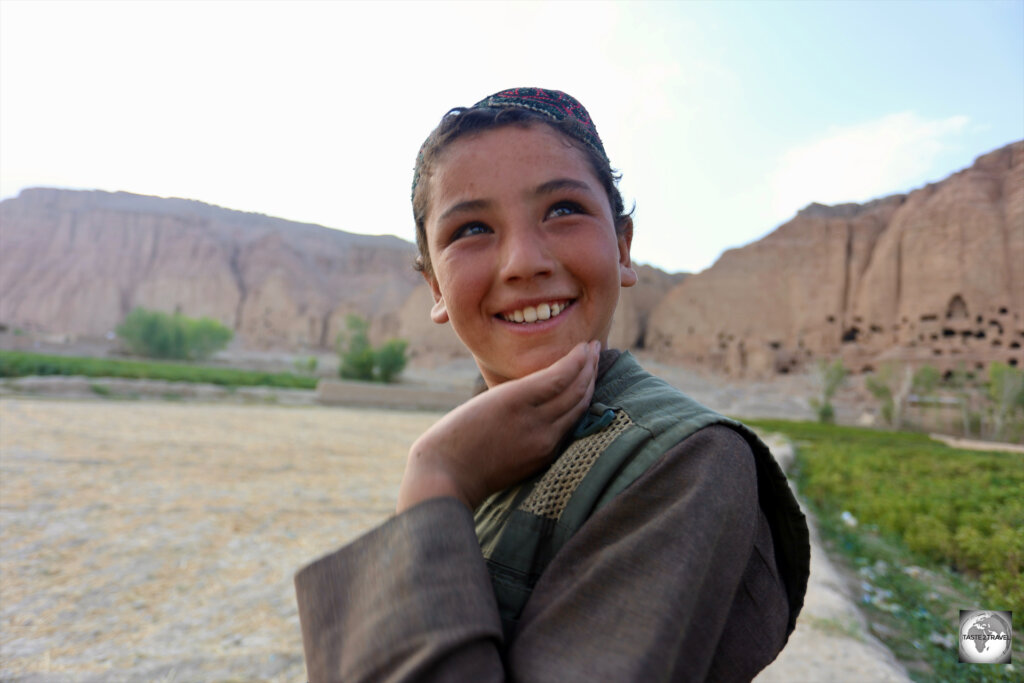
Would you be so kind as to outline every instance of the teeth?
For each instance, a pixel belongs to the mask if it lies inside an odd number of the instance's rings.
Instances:
[[[524,323],[530,323],[547,320],[558,315],[568,307],[568,302],[564,304],[560,303],[542,303],[536,306],[528,306],[510,313],[502,314],[502,318],[509,322]]]

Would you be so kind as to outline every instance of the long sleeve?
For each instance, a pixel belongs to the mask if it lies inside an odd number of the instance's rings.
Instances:
[[[295,579],[309,681],[490,681],[503,679],[499,650],[501,627],[490,581],[479,550],[470,511],[454,498],[439,498],[417,505],[348,545],[299,571]]]
[[[750,447],[729,428],[712,427],[699,431],[669,451],[637,481],[585,523],[548,566],[525,607],[512,643],[503,643],[496,604],[468,511],[454,499],[437,499],[412,508],[344,548],[307,567],[295,577],[310,681],[492,680],[567,681],[747,680],[774,658],[784,641],[788,608],[772,554],[771,535],[758,506],[756,470]]]
[[[784,589],[777,574],[770,530],[758,504],[755,461],[747,443],[728,427],[708,427],[685,439],[583,526],[546,568],[525,608],[508,659],[515,680],[535,682],[562,680],[657,681],[748,680],[775,657],[785,641],[789,610]]]

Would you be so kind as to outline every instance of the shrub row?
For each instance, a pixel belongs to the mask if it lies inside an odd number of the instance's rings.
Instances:
[[[923,434],[891,432],[808,423],[773,421],[754,421],[759,428],[785,433],[796,442],[801,492],[816,507],[828,513],[847,510],[863,524],[876,526],[880,533],[898,538],[910,551],[978,579],[991,609],[1013,609],[1016,628],[1024,628],[1020,607],[1024,602],[1024,457],[1018,454],[960,450],[938,443]]]
[[[273,373],[165,362],[146,362],[98,358],[73,357],[9,351],[0,351],[0,377],[9,378],[36,375],[74,375],[92,377],[110,377],[206,383],[228,386],[268,386],[286,388],[314,389],[317,382],[316,378],[285,373]]]

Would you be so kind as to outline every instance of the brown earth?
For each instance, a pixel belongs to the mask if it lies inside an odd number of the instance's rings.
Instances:
[[[390,515],[408,446],[438,415],[385,411],[130,402],[87,402],[3,399],[0,403],[0,510],[3,522],[0,538],[0,680],[204,680],[306,680],[291,577],[297,568],[349,540]]]
[[[12,681],[302,681],[305,675],[292,581],[296,569],[383,521],[392,511],[407,447],[439,414],[383,410],[152,402],[82,401],[3,398],[0,409],[0,679]],[[816,681],[906,680],[883,648],[864,634],[862,621],[830,571],[824,554],[816,546],[808,604],[787,651],[759,680]]]

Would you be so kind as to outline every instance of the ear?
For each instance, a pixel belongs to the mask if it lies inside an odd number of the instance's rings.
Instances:
[[[443,324],[449,321],[446,305],[435,277],[432,274],[425,271],[420,271],[431,290],[435,303],[431,309],[431,317],[432,321],[438,324]]]
[[[620,283],[622,287],[630,287],[635,285],[638,280],[638,276],[635,270],[632,266],[630,252],[633,233],[633,226],[631,217],[626,217],[622,230],[618,231],[617,238],[619,258]]]

